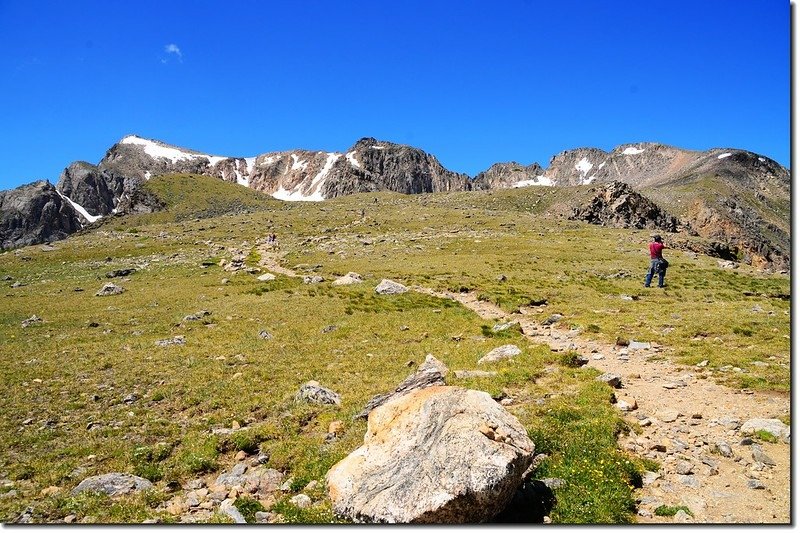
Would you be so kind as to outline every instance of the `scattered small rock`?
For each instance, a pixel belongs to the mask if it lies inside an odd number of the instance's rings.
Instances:
[[[272,281],[276,279],[275,275],[270,273],[266,273],[261,275],[256,278],[260,281],[264,281],[264,282],[268,281]]]
[[[747,482],[747,487],[748,489],[757,490],[761,490],[766,489],[766,487],[762,481],[757,479],[749,479]]]
[[[183,318],[183,321],[199,321],[206,317],[212,314],[209,310],[202,310],[192,314],[188,315]]]
[[[622,387],[622,381],[620,376],[612,373],[606,373],[594,378],[598,381],[606,383],[610,386],[618,389]]]
[[[657,416],[661,421],[668,423],[675,422],[680,415],[677,411],[671,410],[666,410],[658,413]]]
[[[105,275],[106,278],[124,277],[136,272],[136,268],[126,268],[122,269],[119,269],[108,272]]]
[[[334,286],[341,286],[355,284],[363,282],[362,278],[359,273],[350,272],[343,276],[338,278],[331,283]]]
[[[185,345],[185,340],[184,336],[180,335],[181,336],[176,336],[171,339],[163,339],[155,342],[155,345],[159,347],[166,347],[172,345]]]
[[[261,330],[259,333],[259,337],[263,340],[269,340],[273,339],[273,335],[269,333],[269,332],[265,330]]]
[[[308,508],[312,505],[312,501],[310,497],[304,494],[297,494],[290,499],[290,502],[295,506],[302,509]]]
[[[304,401],[309,403],[325,405],[341,405],[341,397],[336,393],[322,386],[316,381],[312,380],[302,385],[295,397],[296,401]]]
[[[388,279],[383,279],[375,288],[375,292],[379,294],[392,295],[404,293],[408,291],[407,287],[401,284]]]
[[[727,442],[721,441],[716,444],[716,448],[720,455],[724,457],[729,458],[733,457],[733,452],[731,446]]]
[[[478,360],[478,364],[488,363],[489,362],[496,362],[505,359],[511,358],[522,353],[522,350],[515,345],[509,344],[498,347],[488,352],[485,356]]]
[[[80,482],[71,492],[73,496],[86,491],[101,492],[110,496],[114,496],[136,492],[148,489],[152,487],[152,483],[144,478],[124,473],[109,473],[101,475],[89,477]]]
[[[546,326],[554,324],[558,322],[562,319],[563,319],[563,315],[556,313],[551,315],[543,321],[542,320],[542,325]]]
[[[21,326],[22,328],[26,328],[35,323],[43,322],[42,321],[42,319],[35,314],[29,318],[22,321]]]
[[[325,281],[323,276],[318,275],[314,275],[310,276],[304,276],[303,279],[303,283],[306,284],[313,284],[320,283]]]
[[[753,460],[770,466],[775,466],[776,462],[769,456],[764,452],[761,446],[757,444],[753,444],[751,447],[751,452]]]
[[[122,293],[126,290],[122,287],[118,286],[113,283],[106,283],[96,294],[96,296],[104,296],[117,295]]]

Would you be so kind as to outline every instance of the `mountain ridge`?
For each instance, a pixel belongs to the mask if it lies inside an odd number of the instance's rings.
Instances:
[[[553,155],[545,169],[538,162],[526,166],[515,162],[496,163],[474,177],[446,169],[434,155],[414,147],[364,136],[343,153],[299,149],[267,152],[250,157],[233,157],[213,155],[134,135],[127,135],[109,148],[97,164],[77,160],[63,170],[55,189],[73,208],[76,226],[85,226],[100,217],[130,212],[135,191],[152,177],[178,173],[206,175],[241,185],[285,201],[320,201],[354,193],[389,191],[411,194],[454,191],[468,191],[537,186],[567,187],[617,182],[628,184],[657,203],[669,206],[669,211],[699,235],[731,243],[741,250],[742,260],[764,267],[787,268],[789,259],[789,171],[769,158],[742,149],[716,148],[705,151],[688,150],[653,142],[626,143],[607,151],[590,147],[568,149]],[[0,243],[6,249],[32,240],[7,237],[11,226],[0,227]],[[46,231],[36,238],[48,239]]]

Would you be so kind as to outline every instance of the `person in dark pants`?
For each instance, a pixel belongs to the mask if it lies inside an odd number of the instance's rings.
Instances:
[[[649,245],[649,250],[651,262],[650,267],[646,276],[644,286],[646,287],[650,287],[653,276],[657,274],[658,276],[658,288],[664,288],[664,279],[668,263],[663,257],[662,253],[664,246],[660,235],[653,235],[653,241]]]

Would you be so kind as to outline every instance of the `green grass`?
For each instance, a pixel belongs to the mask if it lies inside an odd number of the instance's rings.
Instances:
[[[524,190],[408,196],[386,193],[358,195],[319,203],[281,203],[227,183],[185,176],[173,181],[154,179],[148,185],[167,203],[167,212],[109,220],[97,230],[55,244],[54,252],[35,246],[0,255],[0,286],[0,348],[2,352],[0,412],[0,477],[12,481],[18,497],[0,499],[0,520],[8,522],[32,505],[36,522],[58,522],[69,513],[103,523],[137,522],[151,517],[174,521],[159,506],[168,485],[229,467],[237,450],[269,452],[271,467],[284,470],[296,489],[323,478],[329,467],[361,444],[366,425],[352,419],[372,396],[392,390],[430,352],[454,370],[477,368],[476,361],[494,347],[514,342],[524,350],[519,357],[492,365],[496,378],[448,379],[448,383],[515,397],[511,411],[525,424],[539,451],[551,454],[536,475],[567,480],[551,518],[558,523],[624,523],[633,520],[631,491],[644,464],[616,450],[616,435],[628,430],[609,401],[609,390],[593,382],[593,371],[574,367],[573,354],[560,355],[524,339],[517,328],[493,333],[491,324],[451,301],[411,292],[395,297],[379,296],[372,290],[383,277],[440,290],[470,290],[512,312],[522,306],[543,319],[556,312],[565,315],[558,327],[580,327],[585,335],[612,343],[618,337],[659,343],[664,357],[688,366],[709,359],[710,377],[737,387],[789,391],[789,299],[765,296],[790,294],[788,277],[762,274],[745,267],[735,271],[721,271],[712,257],[692,258],[667,250],[671,265],[665,292],[641,287],[646,267],[647,232],[599,228],[547,215],[571,198],[555,190]],[[281,275],[271,282],[259,282],[253,274],[224,272],[218,265],[231,248],[247,249],[270,231],[277,232],[285,266],[305,265],[329,280],[315,286]],[[93,496],[68,497],[69,490],[85,477],[113,471],[136,473],[156,482],[151,494],[111,501]],[[341,408],[300,405],[293,400],[299,386],[312,378],[343,395]],[[287,522],[326,523],[334,519],[328,506],[303,510],[292,507],[286,498],[273,507]],[[111,269],[137,267],[129,281],[113,280],[127,289],[119,296],[94,297]],[[328,281],[350,271],[361,273],[364,284],[333,288]],[[342,420],[345,433],[333,443],[324,442],[329,423]],[[227,437],[211,435],[213,428],[230,427],[235,420],[246,429]],[[205,321],[183,322],[183,317],[203,309],[212,311]],[[186,344],[158,347],[155,342],[182,334]],[[53,497],[41,497],[40,490],[55,484],[65,489]],[[21,322],[35,313],[44,321],[22,329]],[[253,266],[260,259],[252,252],[246,261]],[[132,404],[122,402],[129,393],[138,396]],[[261,329],[271,333],[270,341],[259,338]],[[27,284],[12,290],[14,280]]]
[[[679,511],[683,511],[689,515],[694,516],[687,506],[673,506],[661,505],[655,509],[655,514],[658,516],[670,517],[675,515]]]

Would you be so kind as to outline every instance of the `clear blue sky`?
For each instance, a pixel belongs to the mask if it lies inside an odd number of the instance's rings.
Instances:
[[[652,141],[698,150],[720,147],[741,148],[763,154],[788,167],[790,148],[790,8],[788,0],[578,0],[436,1],[186,1],[146,0],[56,1],[0,0],[0,190],[45,177],[55,184],[63,168],[76,159],[97,163],[109,147],[129,132],[217,155],[242,156],[294,148],[342,152],[364,135],[415,146],[436,155],[448,169],[474,175],[498,161],[547,164],[561,150],[587,146],[609,150],[622,143]]]

